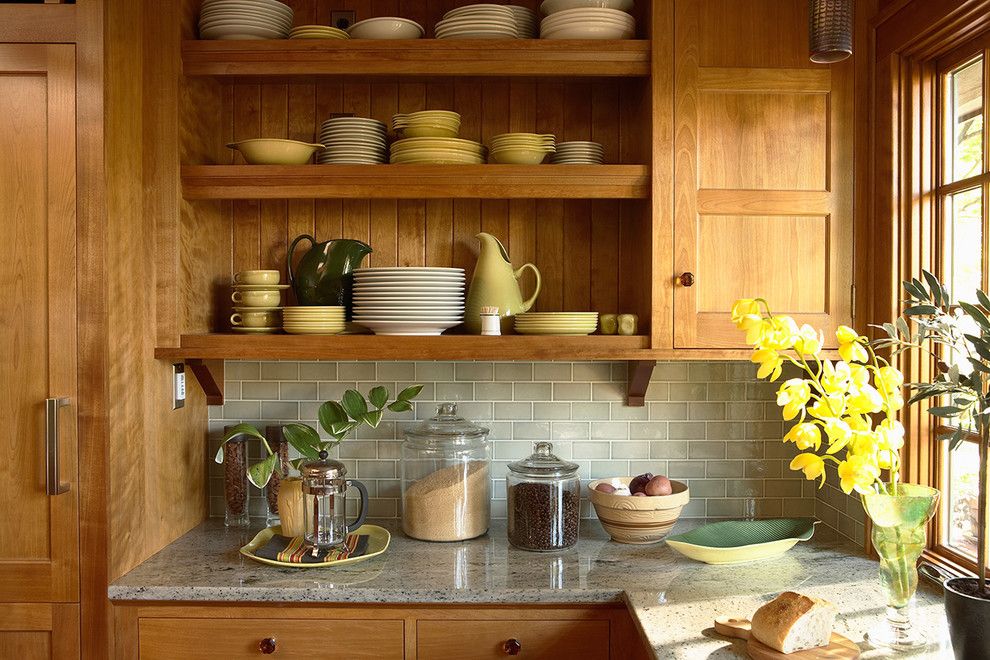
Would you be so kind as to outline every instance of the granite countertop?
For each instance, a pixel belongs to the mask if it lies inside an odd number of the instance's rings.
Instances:
[[[392,531],[391,547],[382,556],[337,568],[280,569],[242,557],[237,550],[253,537],[254,530],[227,530],[218,519],[201,524],[109,586],[111,600],[296,602],[355,603],[547,604],[556,603],[584,604],[625,602],[657,658],[744,658],[744,643],[728,641],[711,631],[713,618],[723,615],[747,616],[781,591],[791,590],[832,600],[841,612],[836,629],[862,646],[865,658],[887,657],[885,652],[862,643],[864,632],[883,618],[884,606],[876,562],[867,559],[860,548],[830,538],[827,529],[778,559],[718,568],[686,559],[665,545],[635,546],[610,542],[596,521],[582,521],[581,539],[576,547],[560,553],[532,553],[507,546],[504,521],[494,521],[488,536],[460,543],[426,543],[406,538],[393,522],[378,523]],[[915,620],[934,643],[911,658],[952,658],[940,594],[925,584],[918,591]],[[681,521],[674,532],[684,531],[702,521]]]

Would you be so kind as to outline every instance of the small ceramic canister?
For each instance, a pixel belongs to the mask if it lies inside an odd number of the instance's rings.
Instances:
[[[638,316],[634,314],[620,314],[617,319],[618,325],[618,334],[621,335],[631,336],[636,334],[638,329]]]
[[[618,315],[610,313],[611,314],[600,314],[599,319],[600,333],[603,335],[612,335],[616,334],[618,327]]]

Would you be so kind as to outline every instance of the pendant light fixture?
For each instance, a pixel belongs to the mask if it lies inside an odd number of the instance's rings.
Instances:
[[[809,0],[810,23],[809,40],[810,57],[812,62],[824,64],[837,63],[852,55],[853,27],[853,0]]]

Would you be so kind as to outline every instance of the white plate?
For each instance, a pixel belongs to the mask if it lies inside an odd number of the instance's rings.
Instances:
[[[373,273],[396,272],[402,273],[413,272],[428,272],[451,273],[458,273],[462,274],[466,271],[462,268],[440,267],[423,267],[406,266],[402,267],[366,267],[353,269],[355,273]]]
[[[575,8],[600,7],[613,9],[627,12],[633,9],[634,5],[634,0],[544,0],[540,6],[540,11],[545,14],[549,15],[558,12]]]
[[[229,7],[261,7],[273,10],[291,16],[293,15],[293,11],[290,6],[277,0],[204,0],[203,4],[203,8],[211,8],[220,6]]]
[[[377,335],[434,336],[440,335],[443,331],[461,324],[461,321],[416,323],[403,321],[367,321],[360,324],[372,329]]]
[[[347,31],[352,38],[361,39],[377,39],[381,40],[398,39],[419,39],[425,34],[425,30],[416,22],[408,19],[397,17],[376,17],[357,22],[350,26]]]
[[[463,281],[466,276],[462,273],[430,273],[426,272],[410,273],[390,272],[384,273],[362,272],[355,271],[355,278],[360,281],[379,281],[383,279],[406,279],[441,280],[458,280]]]
[[[369,314],[357,315],[354,316],[354,322],[361,323],[365,321],[378,322],[378,321],[389,322],[439,323],[458,322],[463,321],[463,314],[433,315],[379,314]]]
[[[291,22],[272,17],[264,17],[247,14],[239,15],[215,14],[202,17],[198,24],[200,30],[212,27],[231,25],[242,25],[256,27],[261,27],[283,31],[287,33],[291,30]]]
[[[541,32],[541,39],[597,39],[608,40],[631,39],[635,36],[634,31],[619,28],[598,26],[579,26],[577,27],[566,27],[558,30],[547,32]]]
[[[207,30],[200,31],[200,38],[207,40],[256,40],[279,39],[285,38],[285,34],[278,32],[261,28],[228,26],[230,27],[223,27],[211,28]]]
[[[462,32],[438,34],[437,39],[482,39],[486,40],[509,39],[517,39],[516,33],[488,32],[466,31]]]

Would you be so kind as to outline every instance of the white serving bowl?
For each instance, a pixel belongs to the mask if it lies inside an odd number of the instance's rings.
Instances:
[[[408,19],[396,17],[378,17],[360,21],[349,27],[347,31],[351,38],[362,39],[396,40],[407,39],[420,39],[425,33],[424,29],[416,22]]]
[[[635,30],[613,26],[588,24],[582,25],[566,26],[552,30],[541,30],[541,38],[546,39],[592,39],[609,40],[632,39],[635,35]]]

